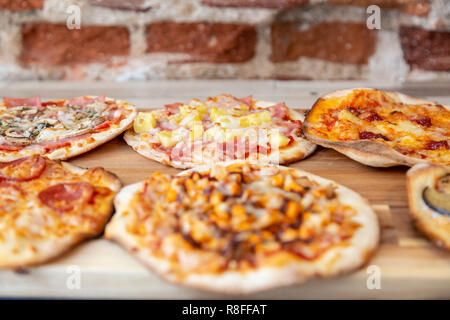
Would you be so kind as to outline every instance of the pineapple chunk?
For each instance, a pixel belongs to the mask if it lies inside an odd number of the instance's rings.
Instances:
[[[180,123],[181,126],[193,127],[196,123],[200,122],[202,119],[201,115],[196,111],[192,112],[183,118],[183,119]]]
[[[271,146],[274,147],[282,147],[288,145],[290,141],[290,139],[282,134],[278,132],[274,132],[270,134],[269,141]]]
[[[210,113],[210,117],[213,122],[217,121],[218,118],[224,115],[227,115],[226,111],[222,109],[218,109],[215,107],[213,107]]]
[[[190,139],[192,140],[196,140],[201,139],[204,133],[203,125],[201,123],[197,123],[195,124],[194,124],[191,131],[190,132]]]
[[[215,126],[205,131],[205,134],[207,138],[217,141],[225,141],[226,137],[225,130],[222,128],[218,126]]]
[[[262,124],[262,123],[271,122],[272,120],[271,116],[269,111],[263,111],[263,112],[251,114],[240,119],[240,127],[258,126]]]
[[[134,130],[136,133],[140,133],[145,132],[153,128],[155,128],[156,124],[156,119],[153,113],[151,113],[139,112],[134,122],[133,126]]]
[[[192,110],[192,108],[191,108],[187,105],[181,105],[179,108],[179,114],[182,116],[188,115]]]
[[[249,108],[249,106],[244,104],[242,104],[234,107],[233,108],[231,111],[231,114],[236,116],[240,116],[243,115],[248,112]]]
[[[182,140],[182,136],[181,135],[177,135],[172,131],[161,131],[156,133],[163,147],[169,148],[175,146],[178,142]]]
[[[198,105],[195,107],[197,111],[201,114],[207,113],[208,111],[207,107],[204,105]]]
[[[168,119],[174,121],[178,123],[183,119],[183,116],[179,113],[168,117]]]

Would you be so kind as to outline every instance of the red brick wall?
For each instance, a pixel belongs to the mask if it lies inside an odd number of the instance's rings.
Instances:
[[[17,11],[27,10],[42,9],[45,0],[0,0],[0,9],[6,10]]]
[[[315,0],[313,5],[309,0],[190,0],[184,1],[162,0],[158,1],[134,0],[129,1],[109,0],[70,0],[63,3],[57,0],[24,0],[18,1],[0,0],[0,17],[4,22],[0,31],[0,80],[7,78],[116,79],[191,78],[260,78],[305,79],[373,79],[387,73],[391,78],[424,79],[450,79],[450,35],[449,0]],[[367,16],[366,6],[377,4],[382,11],[381,30],[370,30],[366,25]],[[68,16],[67,7],[78,3],[82,17],[81,29],[71,30],[65,26]],[[14,72],[4,73],[1,69],[15,65]]]
[[[254,56],[256,41],[256,30],[254,26],[243,24],[209,23],[186,23],[164,22],[157,22],[147,26],[147,44],[148,52],[156,52],[183,53],[191,55],[191,61],[216,62],[227,62],[231,63],[248,61]]]
[[[129,54],[129,33],[127,28],[114,26],[88,26],[78,30],[69,30],[64,24],[33,23],[24,25],[22,29],[22,53],[20,57],[21,61],[26,64],[30,64],[35,63],[47,65],[60,65],[80,63],[99,62],[103,62],[114,56],[125,56]]]
[[[302,56],[349,64],[366,64],[371,56],[374,52],[376,44],[376,33],[368,29],[365,24],[336,22],[330,23],[320,23],[304,31],[298,30],[297,22],[280,22],[272,24],[271,30],[272,46],[272,61],[277,62],[290,61],[294,61]]]

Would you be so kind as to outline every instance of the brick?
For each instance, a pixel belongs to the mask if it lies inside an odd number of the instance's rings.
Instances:
[[[137,11],[143,12],[147,11],[152,8],[151,7],[146,0],[130,0],[126,1],[120,0],[92,0],[91,5],[95,6],[106,7],[112,9],[124,10]]]
[[[409,14],[414,15],[423,16],[428,15],[431,9],[430,5],[429,0],[328,0],[329,3],[341,5],[351,5],[356,6],[367,7],[371,5],[377,5],[381,8],[393,8],[401,10]]]
[[[25,63],[29,63],[34,62],[46,65],[60,65],[80,63],[99,62],[105,61],[114,56],[124,56],[129,54],[129,33],[127,28],[112,26],[84,26],[80,29],[69,30],[65,25],[61,24],[35,23],[25,25],[22,30],[23,46],[21,56],[21,60]]]
[[[225,62],[234,63],[247,61],[254,56],[257,36],[255,27],[243,24],[213,23],[187,23],[165,22],[151,23],[147,28],[147,38],[148,52],[185,53],[191,56],[190,61],[211,62]]]
[[[300,30],[295,22],[277,22],[272,25],[271,44],[272,42],[272,54],[271,61],[276,62],[294,61],[302,56],[321,59],[336,62],[352,64],[366,64],[369,58],[375,51],[376,40],[375,31],[368,29],[365,24],[336,22],[332,23],[323,23],[313,26],[306,30]]]
[[[0,0],[0,9],[4,10],[17,11],[33,10],[38,9],[42,9],[45,0]]]
[[[262,8],[267,8],[280,9],[291,8],[298,5],[305,4],[309,2],[309,0],[202,0],[203,4],[211,6],[224,7],[239,7]]]
[[[413,68],[434,71],[450,71],[450,32],[440,31],[430,31],[416,27],[408,27],[404,26],[400,28],[400,37],[404,58],[409,65]]]

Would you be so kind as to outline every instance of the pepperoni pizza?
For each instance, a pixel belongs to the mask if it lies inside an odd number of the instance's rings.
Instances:
[[[67,163],[50,160],[38,155],[34,155],[9,162],[0,163],[0,268],[20,268],[25,266],[38,264],[59,256],[84,239],[92,237],[101,233],[113,210],[112,200],[120,188],[120,182],[116,177],[101,168],[83,169]]]

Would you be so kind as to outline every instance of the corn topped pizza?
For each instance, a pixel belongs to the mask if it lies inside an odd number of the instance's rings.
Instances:
[[[88,151],[110,140],[120,134],[130,126],[136,115],[135,107],[126,102],[100,96],[96,97],[89,96],[41,102],[40,97],[36,97],[24,99],[18,98],[4,98],[0,106],[0,161],[9,161],[36,154],[43,155],[50,159],[66,159]]]
[[[104,236],[117,242],[136,256],[145,264],[167,280],[189,286],[226,293],[248,293],[273,287],[299,283],[316,276],[327,277],[357,268],[367,261],[378,244],[379,232],[377,217],[367,202],[357,193],[333,182],[303,171],[280,166],[256,164],[239,161],[233,161],[212,166],[200,166],[173,176],[157,172],[145,181],[124,187],[115,199],[116,214],[106,228]]]
[[[396,165],[406,165],[411,166],[417,163],[423,163],[450,164],[450,110],[448,106],[417,99],[397,92],[385,92],[373,89],[338,90],[320,98],[315,104],[307,116],[304,125],[304,131],[307,138],[316,143],[323,146],[333,148],[355,160],[371,166],[384,167]]]
[[[275,103],[256,100],[250,96],[243,98],[236,98],[230,95],[224,94],[202,101],[195,99],[186,104],[178,103],[167,105],[163,108],[139,113],[134,122],[134,126],[124,134],[125,141],[139,153],[146,157],[177,168],[188,168],[202,164],[240,159],[245,160],[258,160],[271,163],[282,164],[300,160],[312,153],[316,146],[305,139],[302,130],[303,114],[290,109],[283,103]]]
[[[113,198],[120,188],[120,182],[115,176],[101,168],[84,169],[67,163],[47,159],[38,155],[22,158],[9,162],[0,163],[0,268],[18,268],[43,263],[62,254],[84,239],[92,237],[101,233],[113,210]]]

